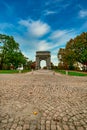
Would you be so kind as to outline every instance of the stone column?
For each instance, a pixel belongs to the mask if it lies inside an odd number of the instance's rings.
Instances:
[[[51,69],[51,64],[50,55],[47,59],[47,69]]]
[[[36,56],[36,69],[39,69],[40,67],[40,63],[39,58],[40,57]]]

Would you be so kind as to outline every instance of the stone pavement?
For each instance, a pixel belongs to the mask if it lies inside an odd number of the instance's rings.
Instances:
[[[87,130],[87,77],[76,77],[63,75],[55,73],[51,71],[45,70],[38,70],[38,71],[26,73],[27,74],[1,74],[0,77],[0,130]]]

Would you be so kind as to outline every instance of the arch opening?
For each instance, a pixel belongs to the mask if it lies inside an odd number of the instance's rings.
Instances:
[[[40,63],[40,68],[43,69],[47,67],[46,61],[45,60],[41,60]]]

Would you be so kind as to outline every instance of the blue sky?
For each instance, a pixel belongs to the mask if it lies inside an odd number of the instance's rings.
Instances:
[[[0,0],[0,33],[14,36],[15,40],[20,44],[20,48],[25,56],[26,56],[31,60],[35,60],[35,55],[36,51],[42,51],[44,50],[51,51],[51,58],[52,62],[56,65],[58,64],[57,54],[60,47],[65,47],[66,44],[68,40],[75,37],[83,32],[87,32],[87,0]]]

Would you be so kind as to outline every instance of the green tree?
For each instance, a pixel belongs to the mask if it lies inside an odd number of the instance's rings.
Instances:
[[[75,62],[79,62],[82,63],[82,64],[87,66],[87,32],[86,32],[84,33],[83,33],[75,38],[74,39],[70,39],[67,43],[64,49],[61,48],[58,53],[58,57],[59,59],[60,61],[61,62],[64,64],[67,64],[69,70],[70,69],[74,69],[74,64]],[[60,58],[59,58],[60,56],[62,57]]]
[[[60,62],[59,61],[58,68],[63,69],[68,69],[68,65],[66,56],[66,52],[64,48],[60,48],[59,52],[58,53],[58,58]]]
[[[15,69],[17,67],[18,67],[19,64],[24,64],[22,65],[26,64],[27,60],[26,56],[25,58],[24,56],[19,48],[19,44],[16,42],[12,36],[9,36],[0,34],[0,69],[10,69],[10,66],[13,65]]]
[[[28,62],[27,60],[26,69],[32,70],[31,69],[31,67],[33,62],[30,60]]]
[[[77,36],[74,40],[74,44],[76,45],[74,45],[76,57],[77,59],[76,60],[81,63],[83,64],[87,64],[87,33],[83,33],[79,36]]]

